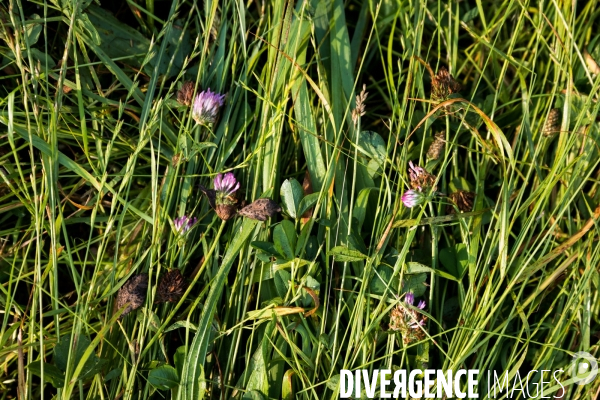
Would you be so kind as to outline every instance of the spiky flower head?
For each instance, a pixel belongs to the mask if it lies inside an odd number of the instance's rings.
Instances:
[[[197,221],[197,218],[194,217],[190,218],[189,217],[184,215],[173,220],[175,228],[179,234],[186,234]]]
[[[352,112],[352,119],[354,124],[357,124],[359,118],[365,114],[366,110],[366,100],[368,96],[368,92],[366,92],[366,85],[363,85],[363,89],[356,97],[356,108]]]
[[[219,109],[224,103],[225,95],[214,93],[209,89],[206,90],[199,93],[194,100],[192,111],[192,116],[197,123],[201,125],[206,125],[215,123],[216,121]]]
[[[425,336],[425,332],[424,327],[428,318],[422,314],[417,310],[423,310],[427,304],[422,300],[417,304],[417,309],[413,308],[414,300],[414,295],[411,293],[407,293],[404,298],[404,302],[399,303],[391,312],[390,317],[390,322],[389,326],[391,330],[401,332],[404,344],[409,344],[415,341],[422,340]]]
[[[412,189],[407,191],[403,194],[403,195],[401,199],[405,207],[411,208],[424,203],[426,199],[424,194],[418,191]]]
[[[419,166],[413,164],[412,161],[409,161],[409,171],[410,183],[412,188],[421,192],[424,192],[431,188],[435,189],[434,184],[435,186],[436,177],[428,172],[423,168]]]
[[[227,203],[228,198],[240,188],[240,183],[236,179],[233,173],[229,172],[225,174],[217,174],[214,179],[214,189],[216,192],[216,204],[223,204]]]
[[[432,79],[431,85],[432,85],[431,99],[436,102],[440,102],[446,100],[451,94],[459,92],[461,90],[461,86],[453,77],[447,70],[445,67],[441,67],[437,74]]]

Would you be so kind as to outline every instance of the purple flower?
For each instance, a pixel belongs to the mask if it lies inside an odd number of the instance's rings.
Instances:
[[[240,183],[236,179],[233,173],[229,172],[225,174],[217,174],[214,180],[214,188],[217,193],[217,197],[221,196],[224,197],[229,196],[235,192],[240,188]]]
[[[412,306],[414,302],[414,294],[411,292],[410,292],[405,295],[405,299],[404,300],[407,304]]]
[[[423,168],[419,166],[415,166],[412,162],[413,161],[409,161],[409,173],[410,179],[411,181],[415,181],[419,179],[421,175],[428,174],[426,170]]]
[[[180,234],[184,234],[191,229],[192,226],[197,222],[197,218],[194,217],[190,218],[184,215],[184,216],[179,217],[174,220],[174,225],[176,229]]]
[[[219,109],[224,103],[225,95],[221,95],[217,93],[213,93],[210,89],[208,89],[199,93],[194,100],[192,108],[192,116],[198,124],[205,125],[215,123]]]
[[[403,194],[403,195],[401,199],[404,205],[405,206],[411,208],[421,204],[425,202],[425,196],[421,193],[418,191],[412,189],[407,191]]]
[[[417,306],[419,309],[423,310],[426,306],[426,302],[424,300],[420,300]]]

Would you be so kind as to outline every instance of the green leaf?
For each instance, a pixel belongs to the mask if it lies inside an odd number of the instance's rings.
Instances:
[[[295,258],[295,254],[294,250],[296,245],[296,234],[295,229],[293,223],[288,220],[284,220],[274,228],[273,234],[274,244],[275,249],[287,260],[292,260]]]
[[[258,241],[253,241],[250,245],[256,249],[260,250],[268,254],[269,255],[276,257],[283,257],[281,253],[277,250],[274,244],[270,242]]]
[[[436,270],[432,268],[416,262],[407,262],[407,268],[405,274],[433,273],[439,276],[450,280],[457,281],[457,278],[452,275],[440,270]]]
[[[329,251],[329,256],[335,256],[335,260],[341,262],[351,262],[364,260],[369,257],[359,251],[355,250],[351,250],[344,246],[337,246]]]
[[[186,320],[181,320],[183,321],[178,321],[174,323],[163,331],[165,333],[181,328],[186,328],[190,330],[191,331],[196,331],[197,327],[192,323]]]
[[[178,347],[173,357],[174,363],[177,370],[178,375],[181,376],[182,374],[187,353],[187,346],[183,345],[185,346],[182,346]]]
[[[286,211],[292,218],[296,218],[300,215],[298,211],[299,211],[299,206],[301,201],[304,196],[302,185],[296,180],[292,178],[293,179],[285,180],[281,187],[280,194]]]
[[[148,381],[155,387],[161,390],[167,390],[176,387],[179,383],[179,377],[176,369],[169,365],[163,365],[150,371],[148,377]]]
[[[393,275],[393,269],[387,266],[382,264],[376,268],[376,272],[373,276],[370,283],[370,289],[373,294],[383,295],[387,287],[389,287],[391,291],[395,291],[398,287],[398,276],[392,279]],[[388,289],[388,293],[390,292]]]
[[[26,32],[26,40],[29,47],[31,47],[37,43],[38,39],[43,27],[42,23],[33,23],[29,21],[25,28]],[[31,19],[40,19],[40,16],[36,14],[31,15]]]
[[[282,384],[282,400],[293,400],[294,398],[293,385],[292,379],[294,372],[294,370],[290,369],[285,372],[285,373],[283,377]]]
[[[245,393],[244,394],[242,398],[244,400],[265,400],[265,397],[259,392],[255,390],[252,390]]]
[[[383,139],[378,133],[369,131],[364,131],[359,134],[358,150],[362,153],[366,155],[370,158],[376,160],[380,165],[384,162],[387,156],[387,148],[386,143]]]
[[[110,381],[111,380],[120,376],[122,372],[122,370],[121,366],[110,371],[106,374],[104,378],[104,382]]]
[[[425,292],[426,288],[425,283],[427,279],[427,274],[423,273],[415,275],[410,275],[404,279],[404,282],[402,288],[402,293],[412,292],[415,297],[421,297]]]
[[[465,245],[461,243],[454,246],[455,247],[450,247],[440,250],[439,255],[441,263],[447,270],[451,274],[458,279],[461,279],[468,267],[468,253]]]
[[[299,217],[303,215],[303,214],[317,203],[319,196],[320,193],[312,193],[310,194],[305,196],[300,202],[297,213]]]
[[[44,380],[51,383],[54,388],[63,388],[65,380],[64,372],[62,371],[54,365],[49,363],[44,363],[41,361],[34,361],[27,365],[27,369],[33,374],[37,376],[42,377],[42,366],[43,364],[44,375],[43,373]]]

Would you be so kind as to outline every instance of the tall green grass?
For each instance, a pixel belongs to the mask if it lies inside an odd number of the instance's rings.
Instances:
[[[119,399],[338,399],[340,369],[480,369],[480,398],[489,398],[486,370],[507,375],[510,382],[532,370],[559,370],[563,386],[545,383],[544,394],[591,400],[600,395],[600,380],[576,386],[568,370],[574,353],[585,350],[598,358],[600,234],[600,172],[598,2],[297,1],[103,2],[60,0],[45,2],[10,1],[0,5],[1,38],[0,157],[0,398]],[[283,205],[283,212],[263,223],[239,217],[221,222],[198,186],[211,187],[215,174],[233,171],[248,202],[267,196]],[[228,96],[216,124],[201,128],[174,96],[187,80]],[[390,327],[390,314],[408,291],[427,302],[424,338],[407,342]],[[408,161],[422,166],[437,177],[437,194],[422,206],[406,208],[400,198],[410,187]],[[114,304],[117,292],[131,276],[142,273],[150,277],[145,305],[120,319]],[[181,300],[173,303],[155,303],[160,277],[177,267],[189,284]],[[442,103],[430,98],[432,75],[446,66],[463,88]],[[472,211],[454,212],[447,196],[461,189],[475,194]],[[174,218],[193,214],[200,221],[183,237],[173,229]],[[444,134],[444,149],[436,161],[426,154],[438,132]],[[353,120],[356,98],[366,84],[365,115]],[[546,121],[552,108],[559,108],[560,127],[549,133]],[[314,194],[297,191],[307,174]],[[302,219],[302,204],[313,210]]]

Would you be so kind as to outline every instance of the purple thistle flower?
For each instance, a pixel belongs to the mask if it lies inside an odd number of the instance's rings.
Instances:
[[[403,194],[403,195],[401,199],[405,207],[411,208],[421,204],[425,202],[425,196],[421,193],[418,191],[412,189],[407,191]]]
[[[198,124],[205,125],[215,123],[219,109],[224,103],[225,95],[221,95],[217,93],[213,93],[210,89],[208,89],[199,93],[194,100],[192,108],[192,116]]]
[[[420,300],[417,306],[419,309],[423,310],[426,306],[426,302],[424,300]]]
[[[410,292],[405,295],[405,299],[404,300],[407,304],[412,306],[414,302],[414,294],[411,292]]]
[[[240,183],[236,179],[233,173],[229,172],[225,174],[217,174],[214,179],[214,188],[217,193],[217,197],[224,197],[229,196],[235,192],[240,188]]]
[[[175,219],[173,222],[176,229],[180,234],[184,234],[191,229],[192,226],[197,222],[197,218],[194,217],[190,218],[184,215]]]

